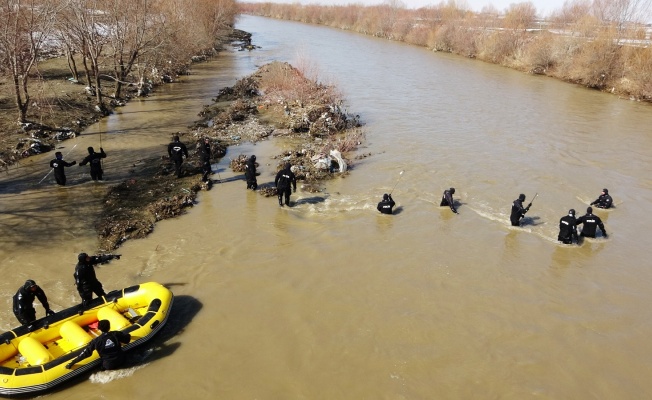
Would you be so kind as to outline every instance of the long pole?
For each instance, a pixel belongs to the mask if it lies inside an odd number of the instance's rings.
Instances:
[[[100,151],[102,151],[102,139],[101,128],[99,126],[99,121],[98,123],[99,139],[100,147]],[[103,170],[103,160],[104,159],[100,158],[101,167]]]
[[[402,169],[399,174],[399,179],[398,177],[397,181],[392,189],[389,194],[391,195],[399,182],[404,172]]]

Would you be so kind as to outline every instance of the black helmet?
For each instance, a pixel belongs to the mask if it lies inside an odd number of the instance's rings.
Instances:
[[[82,262],[86,262],[85,261],[88,256],[87,253],[80,253],[78,256],[78,261]]]
[[[291,168],[291,162],[290,164],[289,162],[285,164],[285,169],[290,170]]]
[[[525,194],[520,194],[518,199],[521,201],[524,201],[526,198]]]
[[[26,290],[28,290],[32,287],[37,285],[36,284],[34,280],[27,280],[24,284],[23,288]]]
[[[574,209],[570,209],[568,213],[570,216],[575,216],[575,212],[576,213]]]
[[[454,194],[455,192],[455,188],[452,188],[452,186],[449,190],[451,194]]]
[[[388,200],[389,198],[389,194],[385,193],[383,196],[383,200]]]
[[[608,189],[604,188],[603,191],[604,194],[608,194]]]
[[[593,210],[593,209],[590,205],[587,209],[587,213],[592,214]]]
[[[101,332],[105,333],[110,331],[110,321],[105,319],[98,321],[98,328]]]
[[[94,152],[94,151],[93,147],[88,147],[87,149],[89,154],[93,154]]]
[[[255,161],[256,160],[256,156],[254,155],[253,155],[250,157],[252,161]]]
[[[179,141],[179,137],[180,136],[176,135],[173,137],[173,141]]]

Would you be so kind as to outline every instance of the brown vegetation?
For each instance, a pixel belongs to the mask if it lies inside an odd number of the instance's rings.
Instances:
[[[414,10],[406,9],[400,1],[389,1],[377,6],[350,5],[346,6],[329,6],[265,3],[240,3],[241,13],[320,24],[426,47],[436,51],[443,51],[498,64],[530,73],[542,74],[642,101],[652,102],[652,73],[650,65],[652,59],[651,32],[641,21],[649,21],[652,0],[571,0],[544,21],[538,20],[535,7],[529,2],[514,3],[502,13],[492,7],[485,7],[479,14],[457,6],[455,2],[445,2]]]

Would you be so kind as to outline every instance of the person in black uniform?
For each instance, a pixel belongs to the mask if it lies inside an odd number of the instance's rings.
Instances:
[[[395,203],[392,198],[390,194],[384,194],[383,197],[382,201],[379,202],[377,206],[378,211],[379,211],[384,214],[392,214],[394,210],[392,210],[395,205]]]
[[[113,259],[120,259],[121,255],[105,254],[107,255],[90,256],[86,253],[80,253],[78,256],[78,262],[75,268],[74,276],[77,289],[82,299],[82,304],[85,305],[92,300],[92,296],[94,292],[97,296],[105,296],[106,294],[103,289],[102,285],[96,277],[94,266],[98,264],[105,263]]]
[[[102,148],[100,148],[100,153],[95,153],[93,147],[88,147],[88,151],[89,155],[85,157],[83,161],[79,163],[80,167],[90,163],[90,173],[91,177],[94,181],[103,179],[103,172],[101,162],[101,158],[106,158],[106,154]]]
[[[593,207],[588,207],[585,215],[577,219],[577,225],[582,224],[582,232],[579,234],[584,237],[595,238],[597,227],[599,227],[601,231],[604,238],[608,238],[608,234],[607,234],[603,223],[598,216],[593,215]]]
[[[131,334],[121,331],[110,331],[110,320],[100,320],[98,323],[98,328],[102,333],[88,344],[80,354],[66,365],[66,369],[71,369],[75,364],[82,360],[91,356],[96,349],[101,359],[101,370],[112,370],[119,369],[124,362],[125,358],[121,343],[128,344],[131,339]]]
[[[54,315],[54,311],[51,310],[46,296],[43,290],[32,280],[28,280],[21,286],[13,297],[13,311],[16,317],[21,324],[26,325],[36,320],[36,312],[33,303],[36,297],[39,300],[45,309],[46,316]]]
[[[606,209],[610,208],[612,206],[613,200],[611,196],[609,194],[608,189],[605,188],[597,199],[591,203],[589,204],[592,206],[596,205],[595,206],[599,208]]]
[[[175,173],[178,178],[182,177],[181,176],[181,168],[184,155],[187,159],[188,155],[187,147],[179,140],[179,136],[175,135],[172,142],[168,146],[168,154],[170,158],[175,164]]]
[[[523,207],[523,203],[527,197],[523,194],[520,194],[517,200],[514,201],[511,209],[510,220],[512,226],[520,226],[520,221],[525,215],[529,210],[531,206],[531,202],[527,207]]]
[[[455,207],[454,201],[452,196],[455,192],[455,188],[451,188],[444,191],[442,197],[440,204],[440,206],[449,206],[452,211],[456,214],[458,214],[458,212]]]
[[[275,178],[275,184],[277,191],[279,206],[283,207],[283,197],[285,200],[285,205],[290,206],[291,185],[293,188],[294,192],[296,192],[296,178],[295,174],[291,170],[291,163],[286,163],[285,168],[278,172]]]
[[[50,161],[50,167],[53,168],[55,177],[56,183],[60,185],[65,186],[66,182],[66,178],[64,168],[76,165],[76,160],[69,163],[63,160],[63,156],[61,152],[55,152],[55,159]]]
[[[245,165],[245,175],[247,183],[247,189],[257,190],[257,179],[256,177],[261,174],[257,170],[258,163],[256,161],[256,156],[252,155],[247,161]]]
[[[211,147],[210,138],[206,137],[201,141],[197,144],[197,150],[199,154],[202,172],[202,182],[209,182],[209,177],[212,172],[211,165]]]
[[[559,224],[559,231],[558,240],[565,244],[572,244],[573,242],[578,243],[578,237],[576,224],[575,211],[574,209],[570,209],[567,215],[561,218]]]

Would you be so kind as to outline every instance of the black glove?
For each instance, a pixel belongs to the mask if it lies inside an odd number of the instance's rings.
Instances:
[[[116,254],[118,255],[114,255],[115,258],[119,260],[120,260],[121,256],[121,254]]]
[[[103,152],[104,152],[103,148],[101,147],[100,146],[100,151]]]
[[[296,193],[296,188],[294,188],[293,191],[293,193]]]
[[[74,362],[69,362],[71,363],[66,364],[65,368],[67,369],[71,369],[74,365]]]
[[[71,161],[73,162],[70,164],[75,165],[78,163],[76,161]]]
[[[55,314],[55,312],[53,310],[49,309],[47,309],[46,312],[46,316],[50,316]]]

